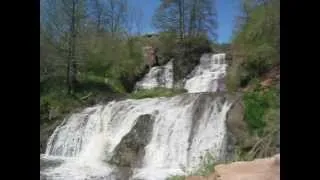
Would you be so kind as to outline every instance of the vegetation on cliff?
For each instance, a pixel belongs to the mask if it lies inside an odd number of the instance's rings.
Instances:
[[[241,3],[241,14],[238,18],[234,35],[231,46],[232,61],[228,69],[226,82],[229,91],[232,92],[245,88],[243,99],[244,109],[244,119],[247,125],[246,133],[247,137],[242,137],[242,141],[238,145],[237,150],[239,159],[248,160],[254,158],[258,158],[269,156],[274,154],[276,150],[276,145],[275,140],[279,130],[280,88],[275,87],[280,83],[280,79],[275,81],[266,88],[261,86],[261,81],[264,80],[263,76],[277,67],[280,63],[280,1],[276,0],[259,1],[243,0]]]
[[[234,91],[241,87],[248,85],[248,83],[254,79],[259,77],[264,73],[268,71],[273,67],[279,65],[280,61],[280,0],[274,0],[260,1],[242,0],[242,14],[238,18],[237,27],[235,31],[231,47],[232,59],[231,65],[228,69],[227,84],[229,90]]]

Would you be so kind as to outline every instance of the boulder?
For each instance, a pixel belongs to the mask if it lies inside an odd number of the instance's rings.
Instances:
[[[128,167],[126,168],[134,167],[138,167],[142,164],[139,161],[143,159],[144,153],[145,153],[144,148],[149,142],[151,140],[154,120],[153,116],[149,114],[145,114],[138,117],[137,122],[135,125],[127,135],[123,137],[121,141],[114,151],[115,153],[108,162],[111,164],[117,165],[119,167]]]
[[[243,161],[235,162],[228,164],[222,164],[215,166],[215,171],[207,177],[201,176],[190,176],[185,179],[188,180],[280,180],[280,153],[272,157],[261,159],[256,159],[252,161]]]
[[[242,179],[251,180],[280,180],[280,154],[278,154],[274,156],[275,157],[260,159],[256,159],[252,161],[246,161],[236,162],[229,164],[225,164],[217,165],[215,168],[215,174],[214,172],[216,179],[214,180],[244,180]]]

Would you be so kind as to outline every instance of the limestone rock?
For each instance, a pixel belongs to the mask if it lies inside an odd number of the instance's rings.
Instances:
[[[246,134],[247,130],[247,126],[245,121],[244,120],[244,106],[240,98],[238,101],[234,102],[234,103],[231,107],[227,115],[226,123],[228,131],[232,134],[233,137],[237,142],[241,140]]]
[[[120,167],[136,167],[140,165],[139,161],[144,155],[144,147],[147,145],[151,138],[152,131],[154,119],[153,118],[150,114],[146,114],[139,117],[136,124],[128,134],[124,137],[122,139],[118,146],[116,148],[115,153],[109,161],[109,163],[114,164]]]
[[[149,67],[150,70],[154,65],[158,65],[157,48],[156,48],[152,46],[147,46],[143,47],[143,54],[145,61],[145,62]]]
[[[263,87],[267,87],[271,86],[273,82],[271,78],[270,78],[268,79],[267,79],[261,82],[260,85]]]
[[[215,172],[210,175],[206,177],[202,176],[190,176],[185,179],[188,180],[280,180],[280,153],[270,158],[258,159],[251,161],[245,161],[235,162],[228,164],[222,164],[215,166]]]
[[[275,157],[260,159],[256,159],[252,161],[248,162],[243,161],[239,162],[235,162],[230,164],[224,164],[218,165],[215,167],[215,171],[216,179],[214,180],[244,180],[242,179],[251,180],[280,180],[280,154],[278,154],[274,156]]]

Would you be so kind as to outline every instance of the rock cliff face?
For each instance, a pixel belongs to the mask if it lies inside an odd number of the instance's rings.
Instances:
[[[201,176],[190,176],[185,179],[188,180],[280,180],[280,153],[272,157],[261,159],[256,159],[252,161],[247,161],[235,162],[228,164],[223,164],[215,166],[214,172],[207,177]]]
[[[229,133],[230,139],[230,144],[232,141],[232,145],[234,145],[243,139],[243,137],[245,137],[247,130],[247,125],[244,120],[244,103],[243,105],[241,94],[239,94],[237,98],[231,107],[227,115],[226,124]]]
[[[146,63],[149,67],[149,69],[152,69],[150,68],[156,65],[160,65],[158,63],[157,48],[152,46],[146,46],[144,47],[143,48],[143,55],[145,59],[145,65]]]
[[[152,129],[154,121],[154,118],[149,114],[144,114],[146,115],[141,115],[138,119],[136,124],[135,125],[128,134],[124,137],[123,137],[121,141],[116,148],[115,153],[109,162],[110,164],[114,164],[120,167],[140,167],[142,163],[138,160],[142,159],[145,154],[145,147],[149,142],[152,136]]]

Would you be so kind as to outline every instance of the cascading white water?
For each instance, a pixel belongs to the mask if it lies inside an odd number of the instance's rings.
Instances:
[[[173,66],[172,61],[169,61],[168,63],[163,66],[158,66],[152,67],[148,73],[146,74],[142,80],[136,83],[136,89],[149,89],[157,87],[173,88]]]
[[[209,92],[224,91],[225,89],[224,78],[226,74],[226,70],[227,66],[225,58],[227,54],[221,53],[219,54],[204,54],[200,59],[199,65],[195,67],[193,71],[182,81],[184,85],[184,89],[186,89],[189,93],[204,92]],[[153,67],[145,76],[143,79],[136,84],[136,89],[149,89],[157,87],[161,87],[172,88],[173,86],[173,65],[171,60],[166,65]]]
[[[226,70],[227,66],[225,59],[226,54],[220,53],[222,54],[204,54],[200,59],[200,63],[190,74],[185,81],[185,85],[184,88],[189,91],[188,92],[192,93],[197,92],[209,92],[224,91],[225,89],[224,78],[226,74]]]
[[[226,67],[224,54],[205,54],[200,58],[200,63],[189,75],[184,81],[184,87],[190,92],[170,98],[150,98],[139,100],[112,101],[106,105],[99,105],[88,108],[65,119],[49,138],[45,154],[41,156],[41,161],[60,162],[42,169],[39,176],[44,179],[60,180],[108,179],[112,180],[125,179],[164,180],[169,176],[182,174],[199,166],[202,157],[209,151],[216,159],[224,159],[226,148],[226,129],[225,125],[226,115],[231,105],[231,101],[223,95],[215,97],[215,95],[203,93],[189,93],[193,92],[215,92],[224,85],[218,83],[224,76]],[[145,88],[162,87],[173,88],[173,82],[172,61],[161,67],[153,67],[150,71],[141,81],[136,84],[136,89]],[[131,136],[130,143],[139,148],[143,155],[134,154],[132,158],[132,152],[127,152],[130,147],[122,147],[127,145]],[[150,136],[141,135],[136,131],[145,131],[148,127],[152,130]],[[141,116],[148,115],[153,119],[152,123],[147,123]],[[138,123],[145,123],[144,129],[139,129]],[[145,144],[137,141],[137,139],[144,139]],[[129,173],[122,176],[121,173]],[[124,168],[124,171],[118,170]],[[124,158],[121,156],[129,156]]]
[[[58,157],[66,161],[57,167],[46,169],[40,173],[50,179],[84,179],[94,177],[104,179],[108,177],[112,180],[111,174],[117,167],[106,162],[114,155],[117,146],[121,143],[125,135],[134,130],[133,128],[141,116],[145,114],[149,114],[154,118],[154,122],[152,126],[152,136],[145,148],[145,153],[141,160],[141,167],[133,167],[133,173],[132,178],[151,180],[163,180],[171,174],[184,174],[183,169],[191,169],[195,167],[199,164],[204,153],[208,151],[217,157],[221,157],[225,141],[226,132],[225,127],[225,119],[230,103],[222,98],[203,94],[186,94],[170,98],[159,98],[136,100],[128,100],[116,102],[111,102],[105,106],[101,105],[86,109],[80,113],[74,114],[58,128],[49,140],[46,153],[42,158],[51,159]]]

